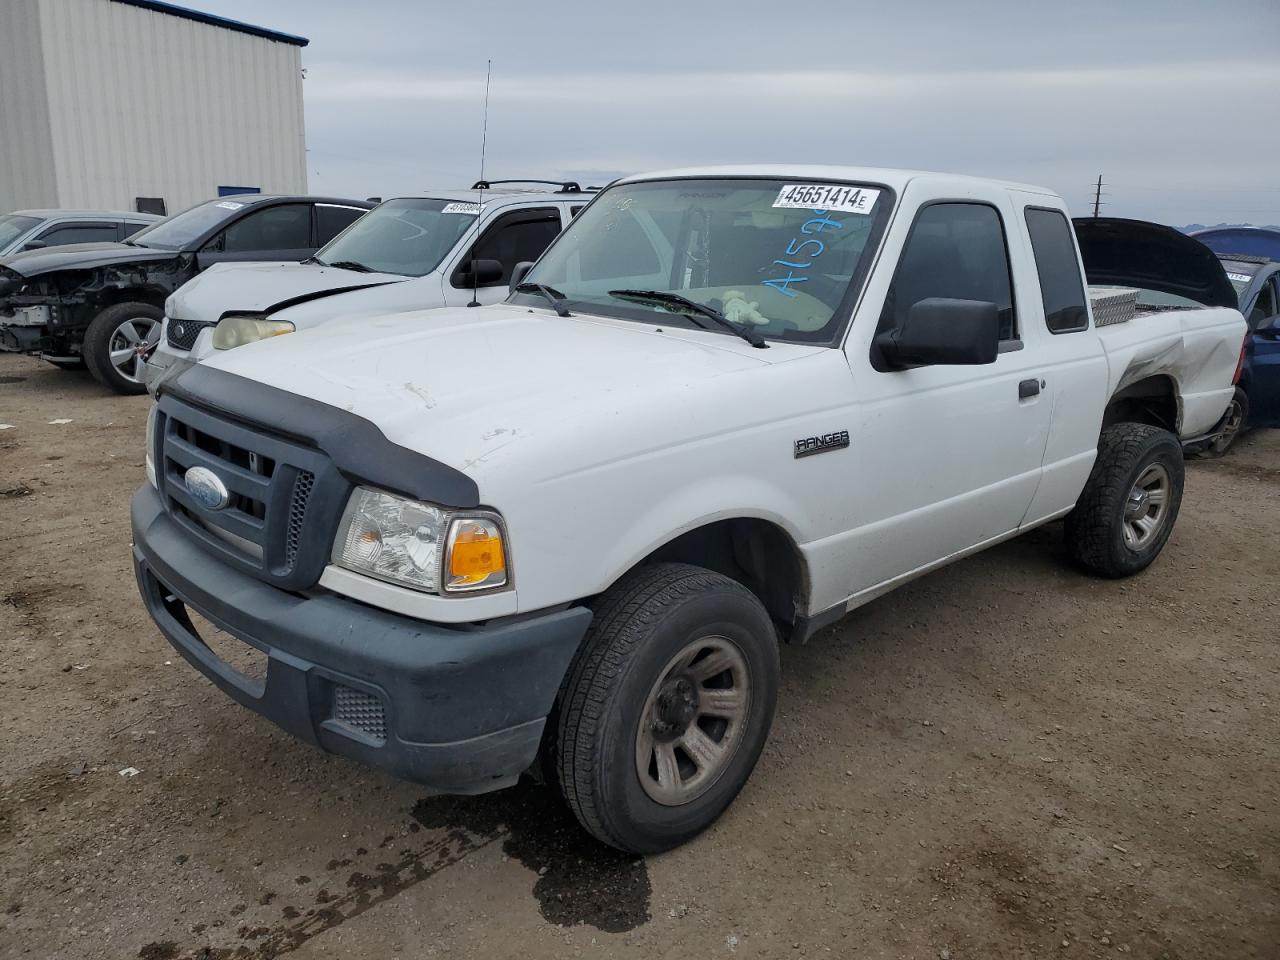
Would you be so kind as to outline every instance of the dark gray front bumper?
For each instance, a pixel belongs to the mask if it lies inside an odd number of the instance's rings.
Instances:
[[[512,784],[533,762],[559,685],[591,620],[590,610],[580,607],[486,625],[457,628],[410,619],[331,594],[301,596],[272,587],[219,561],[196,543],[164,512],[158,493],[149,484],[137,491],[132,504],[135,573],[148,612],[177,651],[228,695],[303,740],[446,793],[480,793]],[[190,607],[228,634],[268,654],[265,680],[255,681],[236,671],[201,640],[185,613]],[[351,703],[356,703],[358,720],[352,723]]]

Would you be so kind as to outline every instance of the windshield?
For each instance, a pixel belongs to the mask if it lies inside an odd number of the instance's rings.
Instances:
[[[0,252],[6,248],[19,237],[41,221],[38,218],[11,214],[0,216]]]
[[[140,231],[129,238],[130,243],[167,250],[182,250],[223,222],[235,215],[246,206],[245,202],[229,198],[204,202]]]
[[[1261,265],[1257,263],[1238,261],[1223,259],[1222,262],[1228,278],[1236,292],[1237,296],[1243,296]]]
[[[356,263],[373,271],[408,276],[422,276],[435,269],[479,215],[481,207],[474,203],[422,198],[402,198],[384,202],[359,219],[317,253],[316,259],[325,264]]]
[[[645,304],[609,292],[654,291],[677,294],[718,311],[736,324],[749,325],[766,338],[797,342],[835,341],[847,312],[838,309],[860,286],[893,202],[886,188],[853,184],[800,182],[771,179],[705,179],[623,183],[607,190],[578,215],[537,264],[526,280],[547,286],[584,311],[627,319],[669,322],[673,314],[688,315],[688,310],[672,304]],[[536,294],[519,293],[513,302],[544,303]]]

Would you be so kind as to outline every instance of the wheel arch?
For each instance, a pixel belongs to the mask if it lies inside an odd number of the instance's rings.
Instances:
[[[1130,381],[1122,380],[1121,385],[1111,396],[1104,411],[1102,429],[1121,422],[1143,423],[1170,431],[1176,436],[1180,433],[1183,412],[1180,388],[1175,378],[1168,374],[1163,373],[1134,378]]]
[[[610,579],[609,587],[639,567],[658,562],[681,562],[703,567],[731,578],[743,585],[759,599],[777,625],[782,639],[789,639],[803,629],[808,611],[811,581],[807,562],[794,534],[780,518],[763,511],[739,510],[700,518],[680,527],[662,539],[645,548]]]

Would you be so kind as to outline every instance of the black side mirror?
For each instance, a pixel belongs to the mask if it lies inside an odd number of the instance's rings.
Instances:
[[[999,308],[992,302],[930,297],[914,304],[900,327],[878,334],[874,341],[886,363],[897,368],[926,365],[975,365],[992,363],[997,359],[999,344]]]
[[[474,259],[464,264],[459,272],[465,286],[483,286],[498,282],[502,279],[504,271],[500,261],[489,259]]]
[[[534,265],[534,261],[522,261],[517,263],[513,269],[510,280],[509,287],[509,292],[515,292],[516,287],[524,280]]]
[[[25,251],[36,250],[46,248],[48,245],[44,240],[34,239],[24,244],[23,249]]]

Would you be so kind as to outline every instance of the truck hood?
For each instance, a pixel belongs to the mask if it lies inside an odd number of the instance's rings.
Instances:
[[[84,270],[124,263],[146,263],[179,257],[179,252],[117,243],[87,243],[57,246],[22,252],[4,259],[3,265],[27,278],[63,270]]]
[[[731,335],[579,315],[564,319],[541,309],[498,305],[486,307],[406,312],[374,319],[340,320],[312,330],[274,338],[211,357],[198,366],[214,367],[354,413],[376,425],[389,440],[473,475],[514,468],[529,480],[548,470],[558,475],[625,457],[635,424],[661,423],[671,444],[699,435],[710,420],[731,419],[742,427],[762,417],[785,416],[787,412],[754,402],[761,394],[744,379],[777,364],[820,352],[843,357],[838,351],[812,346],[773,343],[769,349],[757,349]],[[803,389],[785,403],[808,405]],[[512,466],[525,449],[531,455],[517,467]]]
[[[1180,296],[1208,306],[1237,308],[1237,297],[1217,256],[1201,242],[1170,227],[1150,222],[1115,218],[1081,218],[1073,220],[1087,279],[1090,284],[1126,286]]]
[[[403,281],[410,278],[394,274],[364,273],[311,263],[219,263],[193,278],[174,293],[168,305],[172,316],[190,321],[216,321],[229,312],[256,312],[269,313],[298,304],[361,288]]]

